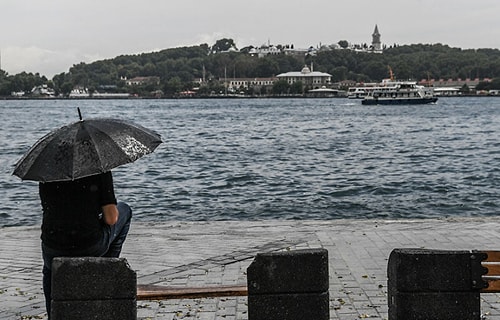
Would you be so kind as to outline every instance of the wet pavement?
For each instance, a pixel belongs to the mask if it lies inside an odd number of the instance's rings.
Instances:
[[[122,253],[137,274],[139,284],[159,284],[171,286],[201,286],[246,284],[246,270],[257,253],[262,252],[311,248],[324,248],[328,250],[330,281],[330,318],[343,320],[366,319],[387,319],[387,278],[386,271],[389,254],[395,248],[415,248],[469,250],[498,250],[500,246],[500,218],[458,218],[453,219],[397,220],[349,220],[311,221],[237,221],[138,223],[133,224]],[[0,229],[0,319],[46,319],[41,278],[41,268],[40,231],[38,226],[30,227],[9,227]],[[188,319],[215,320],[248,319],[247,297],[222,297],[217,298],[138,301],[138,319]],[[484,319],[500,319],[500,294],[481,294],[481,306]]]

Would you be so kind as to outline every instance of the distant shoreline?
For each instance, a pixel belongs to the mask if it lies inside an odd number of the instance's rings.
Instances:
[[[348,99],[347,97],[343,96],[322,97],[308,96],[201,96],[199,97],[124,97],[81,97],[77,98],[61,97],[54,97],[50,98],[40,97],[41,98],[33,97],[0,97],[0,100],[24,100],[28,101],[33,100],[53,101],[60,100],[70,101],[87,100],[162,100],[190,100],[213,99]],[[468,98],[472,97],[483,98],[487,98],[500,97],[500,95],[475,95],[472,94],[468,95],[444,96],[438,96],[439,99],[444,98]],[[354,101],[360,101],[363,99],[349,99]]]

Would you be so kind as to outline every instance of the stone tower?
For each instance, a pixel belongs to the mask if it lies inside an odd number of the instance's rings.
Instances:
[[[380,41],[381,36],[378,30],[378,26],[376,24],[375,27],[374,31],[372,35],[372,50],[375,51],[382,51],[382,47],[381,40]]]

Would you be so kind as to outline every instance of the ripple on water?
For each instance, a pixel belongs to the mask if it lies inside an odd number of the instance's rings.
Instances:
[[[134,163],[115,169],[114,176],[117,197],[132,204],[135,220],[142,221],[182,220],[268,219],[413,218],[456,216],[485,216],[497,214],[500,171],[500,145],[497,138],[500,134],[500,98],[442,98],[438,104],[423,107],[407,106],[361,106],[359,102],[345,99],[315,99],[169,100],[75,101],[68,107],[68,101],[0,101],[0,116],[3,121],[0,143],[0,198],[3,202],[0,208],[0,225],[38,224],[41,218],[36,183],[22,182],[11,174],[14,164],[35,141],[50,130],[77,120],[76,105],[88,117],[115,117],[133,120],[159,132],[165,142],[155,152]]]

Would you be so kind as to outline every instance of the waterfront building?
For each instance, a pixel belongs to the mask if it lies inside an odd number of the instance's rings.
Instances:
[[[304,87],[308,87],[314,89],[318,89],[324,87],[329,87],[331,84],[331,75],[327,73],[320,72],[314,71],[312,67],[305,66],[300,72],[296,72],[298,71],[284,73],[277,75],[278,80],[286,80],[290,84],[292,84],[301,81]]]
[[[435,87],[437,88],[433,88],[433,91],[436,96],[456,96],[461,95],[461,92],[459,88],[449,87]]]
[[[56,96],[54,89],[50,88],[45,84],[42,85],[36,86],[32,89],[31,94],[31,96],[38,97],[46,97],[51,98]]]
[[[480,79],[478,78],[472,79],[468,78],[464,79],[459,78],[457,79],[422,79],[418,84],[429,87],[434,87],[434,91],[440,92],[444,95],[450,95],[459,94],[459,90],[463,88],[467,88],[470,90],[475,91],[476,86],[481,82],[490,82],[493,80],[489,78]]]
[[[153,76],[149,76],[151,77],[135,77],[131,79],[125,79],[125,82],[127,86],[138,86],[146,84],[154,84],[158,85],[160,82],[160,81],[159,77]]]
[[[90,96],[90,94],[87,88],[85,87],[79,86],[77,86],[73,88],[69,94],[69,98],[89,98]]]
[[[225,82],[230,93],[237,93],[241,90],[245,90],[251,88],[272,86],[277,79],[276,77],[268,77],[266,78],[238,78],[218,79],[222,82]]]

